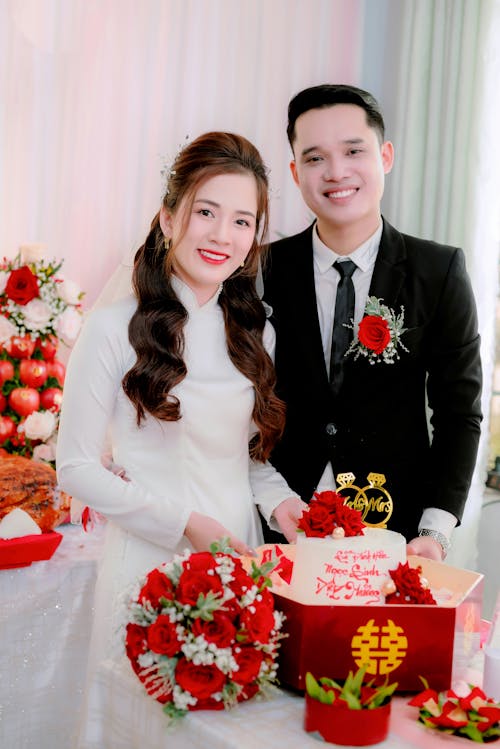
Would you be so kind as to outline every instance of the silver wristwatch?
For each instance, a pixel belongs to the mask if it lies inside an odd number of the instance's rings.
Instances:
[[[440,545],[442,549],[442,558],[444,559],[451,548],[451,544],[448,538],[441,532],[429,529],[423,528],[419,530],[419,536],[427,536],[431,537],[437,541]]]

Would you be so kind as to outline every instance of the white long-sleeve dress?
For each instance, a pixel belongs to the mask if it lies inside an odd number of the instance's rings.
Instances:
[[[107,536],[96,589],[95,619],[90,658],[90,671],[97,671],[103,659],[124,659],[119,627],[123,624],[123,595],[141,575],[190,545],[182,532],[193,509],[217,519],[236,536],[253,546],[263,542],[256,504],[268,520],[280,501],[294,494],[281,476],[270,465],[251,462],[248,445],[252,430],[254,391],[251,382],[233,366],[227,351],[223,314],[216,295],[200,308],[190,288],[174,277],[175,291],[189,313],[184,329],[187,376],[172,391],[181,403],[181,420],[165,423],[150,416],[137,428],[135,409],[120,386],[124,375],[137,359],[128,339],[128,323],[137,305],[133,296],[90,314],[70,358],[66,377],[57,451],[58,484],[66,491],[108,518]],[[99,722],[110,718],[105,705],[93,709],[80,747],[102,746]],[[102,452],[110,443],[114,462],[125,469],[129,482],[113,474],[101,464]],[[265,330],[265,344],[272,355],[274,332],[268,323]],[[102,689],[98,701],[103,701]]]

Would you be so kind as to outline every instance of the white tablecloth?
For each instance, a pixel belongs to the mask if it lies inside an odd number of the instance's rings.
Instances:
[[[303,697],[280,690],[273,697],[266,699],[255,698],[228,711],[207,711],[191,712],[174,727],[167,730],[167,719],[162,710],[162,706],[151,699],[126,663],[120,669],[108,662],[108,668],[101,670],[103,704],[108,704],[110,719],[105,728],[103,749],[202,749],[301,749],[319,747],[318,739],[303,731],[304,703]],[[376,745],[378,749],[445,749],[463,746],[464,739],[440,734],[426,729],[417,722],[418,710],[407,705],[409,697],[399,696],[393,699],[389,737]],[[355,714],[353,720],[353,733],[356,728]]]
[[[102,526],[93,533],[85,534],[78,526],[65,526],[59,529],[63,534],[63,539],[51,560],[33,563],[30,567],[0,570],[0,748],[8,749],[71,749],[82,695],[92,615],[92,603],[97,563],[102,543]]]

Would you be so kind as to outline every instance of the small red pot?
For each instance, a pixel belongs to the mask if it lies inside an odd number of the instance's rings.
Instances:
[[[341,745],[362,746],[371,745],[382,741],[388,736],[391,701],[379,708],[355,710],[342,706],[327,705],[312,698],[306,693],[305,698],[305,712],[304,727],[306,732],[317,732],[325,741]]]

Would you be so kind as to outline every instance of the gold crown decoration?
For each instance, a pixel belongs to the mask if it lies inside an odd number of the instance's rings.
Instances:
[[[364,523],[371,527],[386,528],[393,511],[393,501],[391,496],[384,486],[386,479],[384,474],[370,472],[367,477],[368,485],[361,488],[354,484],[356,477],[352,472],[338,474],[336,478],[337,486],[337,493],[344,497],[346,505],[361,512]]]

